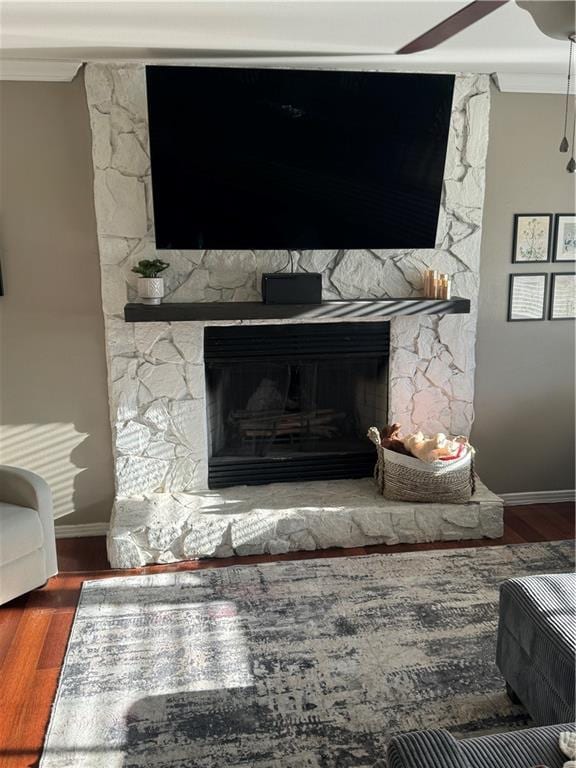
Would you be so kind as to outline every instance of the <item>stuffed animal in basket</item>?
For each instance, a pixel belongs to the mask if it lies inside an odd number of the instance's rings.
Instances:
[[[385,427],[380,432],[380,445],[384,448],[406,455],[411,456],[410,450],[406,447],[404,442],[400,435],[401,426],[397,423]]]
[[[423,461],[429,463],[442,459],[452,459],[459,458],[463,453],[468,442],[467,438],[460,436],[453,439],[449,438],[443,433],[439,433],[427,439],[422,432],[419,431],[407,436],[403,440],[403,444],[410,454]]]

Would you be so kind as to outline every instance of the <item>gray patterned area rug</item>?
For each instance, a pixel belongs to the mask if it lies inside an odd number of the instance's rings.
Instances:
[[[509,702],[494,662],[499,583],[513,576],[573,570],[572,542],[561,542],[357,557],[329,558],[107,579],[84,584],[66,656],[41,764],[43,768],[369,768],[385,766],[385,746],[395,732],[445,726],[458,736],[526,725],[526,712]]]

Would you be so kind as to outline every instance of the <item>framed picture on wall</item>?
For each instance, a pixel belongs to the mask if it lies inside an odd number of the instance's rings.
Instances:
[[[513,250],[512,263],[528,263],[549,262],[550,254],[552,238],[552,228],[553,214],[514,214]]]
[[[510,274],[508,321],[525,321],[544,320],[545,316],[547,285],[548,275],[544,273],[537,274]]]
[[[554,237],[553,258],[553,262],[576,262],[576,214],[556,214],[555,221]]]
[[[576,319],[576,273],[553,273],[551,284],[550,312],[549,316],[550,320]]]

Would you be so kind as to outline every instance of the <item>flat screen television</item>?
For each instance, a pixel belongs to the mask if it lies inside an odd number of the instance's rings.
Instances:
[[[288,249],[434,248],[450,119],[454,77],[447,75],[281,69],[151,66],[146,68],[156,245],[161,249]]]

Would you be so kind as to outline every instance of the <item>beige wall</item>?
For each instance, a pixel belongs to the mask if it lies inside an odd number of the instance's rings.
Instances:
[[[90,131],[82,77],[78,75],[73,83],[0,82],[0,115],[1,224],[0,249],[5,295],[0,298],[0,387],[0,462],[28,467],[44,476],[53,488],[55,513],[63,524],[108,520],[113,496],[112,466],[97,245],[93,205]]]
[[[477,345],[476,420],[472,436],[478,451],[478,466],[484,481],[497,493],[574,488],[574,397],[575,342],[574,321],[506,322],[509,273],[570,271],[575,265],[540,264],[531,266],[511,264],[513,213],[575,212],[574,176],[564,171],[568,158],[558,152],[563,122],[563,100],[561,96],[543,95],[503,94],[494,91],[492,104],[481,264],[480,311]]]
[[[1,258],[6,295],[0,299],[0,461],[29,467],[43,474],[53,486],[60,523],[107,521],[113,497],[112,466],[97,247],[93,206],[90,134],[82,77],[71,83],[0,83]],[[520,267],[510,264],[513,213],[574,210],[573,178],[563,170],[567,159],[556,151],[563,117],[561,96],[501,94],[493,92],[482,256],[476,411],[473,439],[478,448],[478,465],[484,480],[497,492],[574,488],[574,323],[565,322],[506,323],[509,272],[554,271],[555,266]]]

